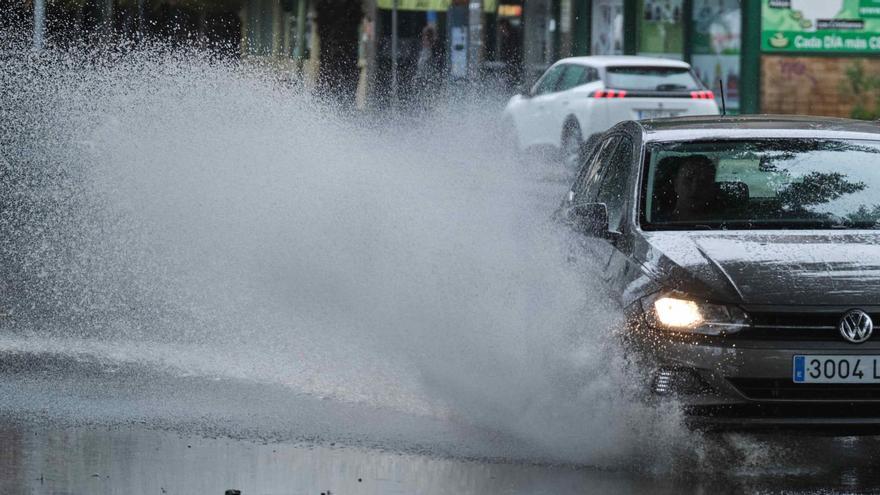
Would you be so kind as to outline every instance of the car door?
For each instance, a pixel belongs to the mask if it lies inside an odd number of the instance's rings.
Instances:
[[[609,163],[612,153],[616,149],[620,136],[614,135],[603,139],[597,144],[592,153],[582,167],[565,201],[561,217],[569,226],[578,231],[580,220],[575,213],[575,209],[579,206],[596,202],[599,184],[603,174],[603,170]],[[591,258],[597,253],[603,253],[602,239],[589,235],[583,235],[581,243],[587,256]],[[599,267],[604,269],[604,263]]]
[[[591,136],[609,129],[604,124],[606,118],[607,109],[601,105],[588,105],[582,100],[576,100],[572,99],[570,106],[574,111],[573,113],[578,117],[581,127],[582,137],[586,140]],[[591,85],[594,89],[602,89],[598,68],[587,66],[585,72],[583,81],[581,85]],[[572,98],[586,98],[583,92],[573,92]]]
[[[563,127],[566,120],[572,113],[572,98],[577,97],[576,93],[571,90],[583,84],[587,70],[587,67],[575,64],[567,64],[564,72],[560,78],[555,92],[548,103],[549,112],[547,129],[551,134],[548,138],[554,139],[557,146],[561,146],[561,140]]]
[[[602,169],[607,161],[611,153],[615,148],[620,138],[617,134],[603,138],[595,147],[594,151],[583,165],[579,174],[572,188],[568,199],[569,207],[595,202],[595,200],[598,190],[599,181],[602,176]]]
[[[603,276],[606,281],[615,288],[623,279],[623,271],[627,269],[627,258],[628,254],[624,252],[628,209],[632,206],[628,196],[629,187],[632,179],[632,162],[634,154],[633,141],[627,135],[620,135],[614,151],[609,157],[599,182],[595,202],[605,204],[608,212],[609,230],[612,235],[595,244],[595,256],[603,267]]]
[[[629,137],[617,134],[606,137],[597,145],[594,152],[582,169],[567,199],[567,209],[564,216],[570,225],[576,228],[579,220],[573,211],[580,205],[599,203],[605,204],[609,211],[609,230],[620,232],[625,224],[626,188],[629,182],[630,164],[632,143]],[[607,238],[595,235],[585,234],[582,243],[586,256],[594,262],[594,266],[601,274],[605,283],[612,282],[614,275],[610,265],[616,246],[618,235]]]
[[[546,127],[551,126],[550,113],[550,106],[553,100],[557,85],[566,68],[564,64],[551,66],[533,87],[528,104],[527,118],[525,120],[527,142],[522,144],[529,146],[555,144],[555,141],[550,139],[550,133]]]

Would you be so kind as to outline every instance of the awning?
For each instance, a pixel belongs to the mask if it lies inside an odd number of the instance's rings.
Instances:
[[[398,0],[398,10],[403,11],[437,11],[444,12],[448,10],[452,0]],[[495,13],[497,0],[483,0],[483,10],[487,13]],[[393,0],[377,0],[377,6],[381,9],[391,10],[393,8],[392,4]]]

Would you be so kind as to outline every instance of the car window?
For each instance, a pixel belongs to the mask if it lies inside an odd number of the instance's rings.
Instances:
[[[620,138],[619,136],[612,136],[605,139],[595,147],[595,151],[584,165],[572,190],[573,194],[572,203],[577,204],[581,204],[593,202],[596,196],[598,179],[601,177],[600,171],[603,164],[607,161],[602,158],[608,158],[610,153],[614,150],[616,145]]]
[[[602,168],[603,172],[596,202],[605,204],[608,210],[610,231],[620,231],[623,221],[626,202],[626,190],[631,167],[632,153],[632,141],[626,137],[621,137],[620,141],[608,160]]]
[[[672,67],[626,66],[620,67],[609,67],[606,71],[606,87],[617,89],[649,91],[671,91],[694,90],[702,89],[702,85],[698,82],[690,70],[686,68]]]
[[[598,70],[592,67],[585,67],[581,84],[587,84],[587,83],[599,80]]]
[[[566,67],[565,65],[556,65],[558,66],[551,67],[541,78],[535,85],[532,92],[533,95],[540,95],[553,92],[556,90],[556,86]]]
[[[644,192],[646,227],[654,229],[686,229],[698,226],[702,229],[880,229],[880,167],[876,166],[880,157],[880,142],[874,141],[785,138],[726,141],[692,141],[652,145]]]
[[[560,80],[557,86],[557,91],[564,91],[575,87],[579,85],[583,84],[583,79],[586,67],[578,65],[567,65],[565,71]]]

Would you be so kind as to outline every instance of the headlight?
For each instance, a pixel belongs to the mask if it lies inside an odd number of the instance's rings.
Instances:
[[[698,325],[703,322],[703,317],[699,307],[696,302],[688,300],[669,297],[660,297],[654,301],[653,307],[658,320],[662,325],[678,328],[693,327]]]
[[[655,297],[648,298],[643,302],[643,306],[648,316],[649,322],[655,326],[674,331],[711,335],[719,335],[727,333],[735,333],[750,325],[748,315],[742,310],[735,306],[711,304],[676,295],[663,295]]]

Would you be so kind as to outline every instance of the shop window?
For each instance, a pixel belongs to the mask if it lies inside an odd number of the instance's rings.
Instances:
[[[683,59],[683,0],[641,0],[639,4],[638,39],[638,54],[643,55],[677,59]]]
[[[693,0],[693,31],[691,36],[692,52],[691,63],[694,71],[706,86],[714,90],[716,98],[720,101],[719,81],[724,82],[725,101],[728,112],[737,113],[739,108],[740,65],[741,55],[741,12],[739,0]]]
[[[623,55],[623,0],[593,0],[592,8],[591,51],[592,55]]]

